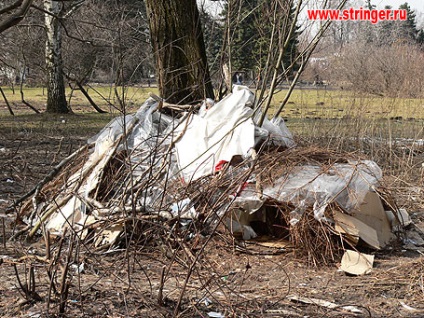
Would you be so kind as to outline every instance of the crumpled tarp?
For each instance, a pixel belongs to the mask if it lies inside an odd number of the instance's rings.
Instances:
[[[309,206],[313,206],[314,214],[315,218],[320,221],[325,220],[324,211],[329,203],[335,202],[347,212],[351,212],[359,207],[368,192],[373,190],[377,187],[382,176],[382,171],[375,162],[368,160],[357,162],[353,162],[346,164],[335,164],[323,171],[323,168],[318,166],[298,166],[287,175],[281,177],[275,181],[276,186],[271,188],[264,189],[264,195],[272,198],[278,201],[289,202],[297,206],[296,210],[292,212],[291,224],[297,223],[304,211]]]

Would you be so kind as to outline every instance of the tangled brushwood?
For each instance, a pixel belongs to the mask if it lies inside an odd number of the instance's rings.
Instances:
[[[19,208],[18,218],[27,225],[15,235],[60,237],[66,234],[97,249],[112,249],[126,246],[130,240],[145,247],[153,247],[167,240],[193,250],[204,248],[210,237],[219,232],[231,235],[239,242],[258,242],[263,240],[285,242],[283,249],[279,244],[278,251],[292,249],[307,256],[312,264],[329,264],[339,259],[342,251],[349,247],[364,246],[375,249],[382,248],[395,238],[395,231],[400,223],[398,209],[388,193],[382,190],[380,168],[373,162],[354,154],[338,153],[313,147],[297,148],[290,133],[282,120],[276,121],[265,120],[261,127],[255,124],[260,116],[252,107],[253,95],[247,88],[240,87],[230,95],[209,109],[195,113],[192,108],[174,106],[149,97],[136,114],[117,117],[83,147],[64,160],[30,192],[15,203]],[[167,107],[180,112],[178,116],[171,117],[162,112]]]

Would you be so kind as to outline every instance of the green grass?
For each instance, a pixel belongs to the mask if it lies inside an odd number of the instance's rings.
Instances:
[[[43,114],[21,114],[14,116],[0,116],[0,134],[4,135],[35,136],[39,135],[44,136],[51,136],[64,137],[68,136],[85,138],[95,134],[103,128],[114,116],[110,114],[89,113],[60,115]]]
[[[331,140],[337,137],[351,137],[368,136],[374,138],[411,138],[418,139],[423,138],[424,99],[388,98],[360,94],[349,91],[324,89],[305,89],[297,88],[293,93],[282,114],[288,121],[288,126],[294,134],[303,138],[317,138],[326,136]],[[54,115],[46,114],[36,115],[28,108],[22,104],[18,89],[13,93],[10,87],[3,87],[4,91],[15,112],[16,116],[11,120],[4,101],[0,98],[0,127],[4,130],[22,130],[38,132],[65,130],[66,134],[72,134],[83,135],[100,130],[108,121],[121,113],[120,105],[112,86],[97,86],[85,87],[92,98],[102,109],[107,110],[109,114],[99,114],[95,112],[81,92],[76,90],[72,92],[68,89],[68,99],[75,114],[65,115]],[[123,91],[118,87],[118,93],[121,98],[124,91],[125,97],[126,113],[135,112],[144,101],[148,98],[149,92],[157,94],[157,88],[135,87],[128,87]],[[43,111],[46,97],[45,92],[42,88],[24,88],[25,100]],[[284,98],[287,90],[280,90],[272,99],[271,115]]]
[[[356,117],[374,119],[400,118],[405,119],[424,119],[424,99],[390,98],[356,93],[351,91],[321,89],[295,89],[292,94],[287,105],[283,111],[282,116],[292,118],[325,118],[329,119],[340,118],[352,118]],[[287,90],[282,90],[273,97],[272,103],[274,107],[280,105],[284,98]]]
[[[129,87],[124,89],[120,88],[117,89],[119,98],[117,98],[114,87],[106,86],[94,86],[85,87],[90,96],[100,108],[116,115],[120,113],[122,108],[118,99],[125,100],[125,107],[127,112],[134,112],[148,97],[150,92],[157,94],[157,88]],[[67,99],[72,109],[76,113],[90,113],[95,112],[83,94],[78,90],[71,91],[69,87],[67,90]],[[25,101],[29,103],[41,111],[45,111],[45,105],[47,97],[45,89],[38,87],[26,87],[23,89]],[[29,114],[33,112],[21,102],[21,98],[19,88],[15,89],[14,94],[11,87],[3,87],[4,92],[13,110],[17,114]],[[9,114],[4,101],[0,95],[0,116]]]
[[[0,95],[0,133],[7,134],[15,134],[26,135],[37,134],[53,136],[79,136],[84,138],[92,135],[98,132],[113,118],[121,114],[122,110],[119,101],[116,96],[114,88],[103,86],[86,87],[86,88],[91,97],[99,107],[109,112],[106,114],[99,114],[90,105],[87,100],[81,92],[76,90],[72,92],[68,87],[67,91],[68,99],[74,114],[48,114],[46,113],[36,114],[22,103],[19,89],[15,89],[14,95],[11,87],[4,87],[3,89],[16,116],[10,116],[3,99]],[[135,112],[148,97],[150,92],[157,94],[157,88],[130,87],[125,89],[125,111],[129,113]],[[26,101],[38,109],[42,112],[45,110],[46,93],[43,88],[35,87],[24,88],[24,97]],[[118,95],[122,98],[122,89],[118,87]]]
[[[416,119],[424,119],[424,99],[390,98],[360,94],[350,91],[324,89],[326,88],[312,89],[297,88],[293,92],[288,103],[282,113],[282,117],[298,119],[325,119],[354,118],[385,119],[389,118]],[[102,85],[94,85],[86,88],[92,99],[103,109],[115,114],[121,111],[120,103],[116,96],[114,87]],[[147,99],[149,92],[157,94],[157,88],[136,87],[125,87],[125,91],[118,87],[118,94],[120,98],[124,95],[127,112],[133,112]],[[75,113],[88,113],[95,112],[81,92],[77,90],[73,91],[71,96],[71,91],[68,87],[67,92],[71,107]],[[24,88],[25,100],[35,106],[42,111],[45,109],[46,93],[42,88]],[[4,91],[16,114],[31,113],[31,110],[22,104],[19,90],[15,89],[15,95],[10,87],[3,87]],[[276,108],[280,105],[287,91],[281,90],[271,98],[273,108],[270,113],[272,115]],[[4,101],[0,97],[0,116],[8,113]]]

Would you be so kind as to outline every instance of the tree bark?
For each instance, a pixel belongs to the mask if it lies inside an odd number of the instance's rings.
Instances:
[[[69,113],[70,111],[67,104],[63,74],[62,47],[61,46],[62,39],[61,28],[59,17],[61,13],[61,2],[50,0],[44,0],[45,18],[45,25],[47,36],[45,54],[47,78],[47,106],[46,111],[52,113]]]
[[[213,87],[211,81],[207,63],[205,47],[198,9],[195,0],[146,0],[147,11],[149,18],[151,42],[155,56],[158,80],[158,85],[161,96],[169,103],[180,104],[194,103],[204,99],[207,97],[214,98]]]

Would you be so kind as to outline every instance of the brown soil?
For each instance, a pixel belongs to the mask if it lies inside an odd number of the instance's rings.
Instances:
[[[163,246],[160,238],[154,237],[145,244],[132,243],[124,249],[111,251],[95,250],[88,246],[80,245],[72,250],[72,255],[67,255],[69,240],[51,242],[53,254],[47,261],[44,239],[28,242],[23,239],[7,240],[23,226],[15,221],[16,213],[6,209],[13,201],[27,192],[61,160],[85,142],[86,138],[97,132],[97,128],[70,136],[58,130],[54,136],[43,133],[4,129],[0,129],[0,317],[165,317],[220,317],[227,317],[424,317],[424,258],[421,252],[408,250],[396,244],[383,251],[375,252],[376,260],[373,271],[368,275],[357,277],[349,276],[337,270],[337,265],[312,267],[299,251],[280,251],[251,244],[244,246],[235,244],[227,234],[217,234],[209,242],[207,237],[196,236],[189,245],[191,249],[178,251],[178,246]],[[329,301],[339,305],[334,308],[327,308],[313,303],[307,304],[293,301],[291,296],[298,296]],[[415,223],[424,225],[424,212],[419,204],[409,206]],[[69,285],[68,293],[60,290],[62,283],[61,276],[68,262],[71,266],[66,278]],[[362,313],[352,313],[347,306],[356,306]],[[84,270],[79,274],[75,267],[84,263]],[[56,277],[51,284],[48,275],[49,271]],[[60,314],[61,300],[62,295],[64,314]],[[406,190],[398,197],[406,197],[406,193],[414,193]],[[204,252],[199,248],[207,242]],[[27,289],[26,296],[22,289]]]

